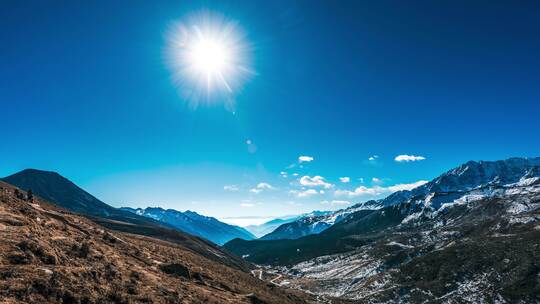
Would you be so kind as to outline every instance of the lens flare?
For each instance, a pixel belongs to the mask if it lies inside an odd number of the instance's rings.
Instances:
[[[230,109],[234,108],[235,98],[242,88],[245,82],[255,74],[249,66],[250,52],[250,46],[245,42],[243,33],[235,22],[215,13],[203,12],[192,16],[187,22],[177,22],[172,25],[168,33],[167,56],[168,65],[172,72],[173,81],[178,88],[182,96],[193,108],[203,104],[223,103]]]

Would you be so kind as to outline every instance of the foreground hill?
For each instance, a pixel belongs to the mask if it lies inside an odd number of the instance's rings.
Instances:
[[[273,285],[268,285],[247,273],[203,256],[180,244],[134,234],[111,231],[83,217],[54,206],[39,198],[29,200],[24,192],[0,181],[0,270],[0,302],[5,303],[304,303],[302,296],[288,293]],[[221,259],[222,252],[206,247],[209,253]]]
[[[199,236],[207,239],[219,245],[221,245],[235,238],[247,240],[255,239],[255,236],[246,230],[240,227],[224,223],[212,217],[203,216],[195,212],[191,211],[182,212],[172,209],[165,209],[154,207],[149,207],[144,209],[140,208],[136,209],[125,207],[119,209],[154,219],[193,235]]]
[[[127,211],[115,208],[99,200],[64,177],[57,173],[32,169],[27,169],[2,179],[2,180],[23,190],[32,189],[34,194],[58,206],[82,215],[105,227],[118,231],[153,237],[180,244],[207,258],[244,270],[248,270],[248,264],[237,257],[221,251],[219,247],[208,241],[183,232],[168,224]],[[219,255],[211,254],[215,251],[220,253]]]
[[[348,298],[367,303],[394,303],[403,302],[458,303],[535,303],[540,301],[540,193],[540,158],[528,159],[512,159],[495,162],[469,162],[444,174],[425,185],[410,191],[397,193],[374,203],[379,209],[366,209],[355,211],[318,235],[312,235],[295,240],[249,241],[233,240],[224,246],[254,262],[279,266],[274,269],[287,277],[288,285],[321,294]]]

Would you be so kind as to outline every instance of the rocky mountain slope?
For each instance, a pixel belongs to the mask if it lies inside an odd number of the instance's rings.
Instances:
[[[390,226],[385,229],[359,233],[354,230],[361,224],[361,219],[352,220],[341,229],[348,232],[343,234],[364,244],[346,252],[318,257],[289,266],[280,268],[281,272],[289,274],[293,285],[317,293],[354,299],[362,302],[397,303],[399,299],[406,302],[457,303],[533,303],[540,301],[540,232],[540,185],[505,189],[495,196],[464,199],[435,212],[424,209],[411,213],[413,206],[407,203],[389,207],[387,216],[400,224]]]
[[[225,247],[257,263],[274,265],[274,270],[286,277],[287,285],[316,293],[353,299],[361,303],[398,303],[402,302],[459,303],[532,303],[540,301],[540,181],[539,158],[531,159],[513,159],[495,162],[469,162],[440,176],[429,183],[409,192],[396,193],[377,203],[381,209],[356,211],[323,232],[294,240],[260,241],[243,242],[238,240],[231,241]]]
[[[29,199],[25,192],[0,181],[0,270],[0,302],[5,303],[305,303],[303,294],[284,290],[272,284],[268,284],[239,269],[227,266],[219,261],[226,258],[223,253],[210,245],[203,249],[216,257],[214,261],[181,244],[140,235],[109,230],[85,218],[53,205],[39,198]]]
[[[255,239],[255,236],[246,230],[240,227],[223,223],[212,217],[202,216],[195,212],[191,211],[182,212],[172,209],[164,209],[156,207],[149,207],[144,209],[140,208],[136,209],[125,207],[120,209],[153,219],[167,224],[190,234],[205,238],[219,245],[221,245],[235,238],[247,240]]]

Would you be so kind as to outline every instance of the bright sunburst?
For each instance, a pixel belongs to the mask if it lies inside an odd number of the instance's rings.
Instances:
[[[172,26],[168,38],[167,57],[173,73],[173,79],[184,97],[195,107],[202,103],[223,102],[231,108],[234,103],[234,98],[244,83],[253,73],[248,66],[249,50],[236,23],[226,19],[222,16],[208,12],[204,12],[193,16],[187,23],[177,23]]]

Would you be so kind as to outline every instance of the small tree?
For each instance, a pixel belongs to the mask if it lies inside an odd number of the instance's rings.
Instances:
[[[31,202],[33,202],[33,193],[31,189],[28,189],[27,194],[27,200]]]

